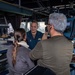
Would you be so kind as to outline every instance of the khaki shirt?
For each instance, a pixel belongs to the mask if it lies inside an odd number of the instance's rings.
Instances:
[[[49,68],[55,72],[56,74],[57,75],[70,75],[70,69],[69,65],[71,61],[72,58],[73,46],[71,42],[72,41],[70,41],[63,36],[55,36],[51,38],[46,40],[40,41],[36,46],[30,53],[30,58],[34,60],[38,60],[37,63],[40,67],[41,66]]]

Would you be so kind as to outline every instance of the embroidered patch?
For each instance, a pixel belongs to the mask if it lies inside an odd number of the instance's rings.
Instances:
[[[41,38],[38,38],[38,40],[41,40]]]

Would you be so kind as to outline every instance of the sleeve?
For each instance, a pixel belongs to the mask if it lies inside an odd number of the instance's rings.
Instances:
[[[10,69],[11,59],[11,54],[12,46],[11,44],[8,48],[7,52],[6,56],[7,54],[7,58],[8,68],[9,74],[7,75],[14,75],[12,70]]]
[[[31,51],[29,55],[32,60],[34,60],[41,59],[43,55],[43,50],[41,42],[42,41],[38,42],[34,49]]]

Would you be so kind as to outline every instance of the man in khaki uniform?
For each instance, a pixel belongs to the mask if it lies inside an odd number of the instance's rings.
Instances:
[[[72,41],[70,41],[66,38],[64,37],[63,33],[66,28],[67,24],[67,20],[65,15],[60,13],[53,13],[49,15],[49,19],[48,24],[49,22],[48,29],[49,34],[50,32],[51,38],[49,39],[47,39],[39,42],[36,46],[30,53],[30,58],[33,60],[37,60],[37,63],[39,67],[48,68],[52,71],[57,75],[70,75],[70,67],[69,67],[72,57],[73,46],[71,42]],[[31,75],[38,75],[38,73],[41,72],[40,70],[37,71],[35,68],[31,73],[33,72],[33,74],[28,74]],[[42,75],[40,73],[39,75]],[[38,67],[36,68],[39,69]],[[43,74],[44,75],[44,73],[42,72]],[[54,74],[49,74],[52,75]]]

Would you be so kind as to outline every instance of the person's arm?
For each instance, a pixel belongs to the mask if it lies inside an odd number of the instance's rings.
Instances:
[[[13,47],[13,45],[9,45],[7,52],[6,56],[7,54],[7,58],[8,68],[9,74],[7,75],[14,75],[13,71],[9,68],[12,68],[10,66],[11,62],[10,58],[11,60],[11,56],[12,52],[11,54]]]
[[[31,54],[29,54],[31,59],[33,60],[37,60],[41,58],[42,58],[43,55],[43,51],[41,42],[38,42],[34,49],[29,53]]]

